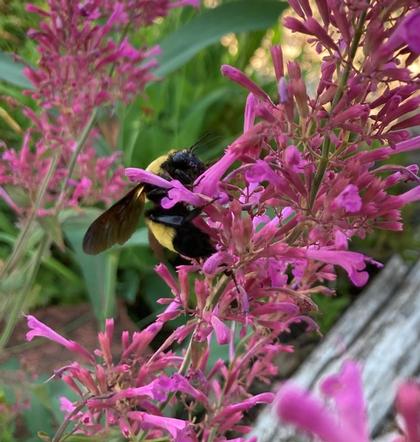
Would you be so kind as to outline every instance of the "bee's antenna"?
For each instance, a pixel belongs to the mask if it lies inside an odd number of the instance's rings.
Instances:
[[[220,139],[220,136],[215,135],[210,133],[211,132],[206,132],[208,133],[203,134],[195,143],[188,148],[189,151],[193,153],[198,148],[203,146],[207,146],[211,143],[212,143],[218,139]]]

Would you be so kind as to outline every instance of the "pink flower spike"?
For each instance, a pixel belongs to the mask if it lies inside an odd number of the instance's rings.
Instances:
[[[326,409],[322,402],[299,387],[287,382],[278,392],[275,402],[275,408],[280,418],[283,422],[291,424],[295,426],[299,429],[317,436],[324,442],[349,442],[349,440],[357,441],[355,439],[351,439],[348,434],[345,434],[332,413]]]
[[[73,341],[65,338],[31,315],[26,315],[27,320],[27,324],[30,330],[26,335],[26,340],[30,341],[37,336],[46,338],[59,344],[63,346],[69,350],[82,356],[90,362],[95,362],[95,358],[84,347]]]
[[[399,387],[395,403],[398,412],[403,418],[405,425],[404,432],[406,436],[405,442],[420,442],[420,384],[414,381],[407,381]]]
[[[274,106],[269,96],[258,86],[246,76],[243,72],[236,68],[229,65],[222,65],[221,70],[222,75],[223,75],[247,89],[256,96],[260,98],[264,101]]]
[[[367,420],[363,395],[363,389],[360,366],[356,362],[350,361],[345,361],[343,365],[340,373],[329,376],[324,379],[320,387],[322,392],[333,399],[335,404],[338,416],[342,424],[350,427],[357,435],[356,441],[369,441],[368,435]]]

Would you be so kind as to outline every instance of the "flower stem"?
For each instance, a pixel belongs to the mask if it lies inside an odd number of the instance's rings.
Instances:
[[[0,339],[0,353],[8,342],[18,320],[21,314],[22,309],[28,294],[32,287],[42,261],[43,256],[48,249],[51,243],[51,241],[48,234],[44,234],[38,247],[37,253],[33,257],[30,264],[27,278],[22,288],[14,300],[12,308],[6,320],[6,324]]]
[[[70,414],[68,414],[58,429],[56,433],[51,440],[51,442],[59,442],[59,441],[64,439],[62,437],[64,433],[72,418],[80,411],[81,411],[86,404],[86,401],[84,401],[78,405]]]
[[[30,232],[36,219],[36,215],[41,206],[42,201],[48,187],[50,181],[56,170],[60,154],[60,151],[55,151],[52,157],[47,173],[42,181],[33,207],[17,239],[11,255],[10,255],[0,273],[0,278],[2,278],[12,271],[20,260],[25,251]]]
[[[342,75],[340,75],[339,82],[331,107],[331,113],[343,95],[345,87],[347,83],[360,40],[363,33],[363,29],[366,17],[366,10],[361,13],[358,25],[356,29],[349,53],[347,61]],[[311,211],[328,165],[329,161],[329,154],[331,145],[330,138],[326,135],[322,148],[322,154],[312,185],[309,199],[308,210]]]
[[[84,127],[75,149],[70,160],[66,177],[62,185],[60,193],[56,205],[56,209],[57,213],[61,210],[65,195],[67,189],[76,165],[76,162],[79,155],[85,144],[89,134],[94,124],[95,124],[98,113],[98,108],[94,108],[92,113],[87,123]]]

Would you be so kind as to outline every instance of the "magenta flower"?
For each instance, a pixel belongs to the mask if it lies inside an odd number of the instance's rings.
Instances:
[[[418,34],[418,30],[420,25],[420,11],[417,9],[407,16],[404,19],[394,31],[390,38],[388,44],[392,47],[397,47],[403,44],[407,44],[410,50],[417,54],[420,54],[420,38]]]
[[[307,250],[306,254],[309,258],[321,261],[325,263],[342,266],[348,274],[353,283],[357,286],[361,286],[365,285],[368,279],[368,273],[364,271],[367,260],[380,268],[382,264],[369,259],[361,253],[339,250],[315,249],[311,248]]]
[[[395,403],[397,411],[400,414],[404,421],[403,431],[405,436],[398,438],[398,442],[416,442],[420,440],[420,385],[414,381],[407,381],[400,386],[398,390]]]
[[[94,362],[95,359],[84,347],[73,341],[65,338],[41,322],[31,315],[26,315],[27,323],[30,330],[26,335],[27,341],[31,341],[36,336],[40,337],[44,337],[61,345],[66,348],[70,351],[79,354],[90,362]]]
[[[346,186],[342,192],[335,198],[334,203],[339,207],[344,209],[348,213],[352,213],[359,212],[362,206],[362,200],[361,200],[357,186],[351,184]]]
[[[367,429],[365,404],[364,402],[360,367],[352,361],[347,361],[343,365],[340,373],[326,377],[321,386],[321,391],[334,402],[334,410],[329,410],[321,401],[299,387],[286,383],[278,392],[275,404],[278,415],[283,422],[295,425],[299,429],[311,433],[326,442],[346,442],[350,441],[365,442],[369,441]]]
[[[326,399],[331,399],[334,406],[330,408],[326,406],[324,402],[310,393],[293,384],[287,383],[282,386],[277,394],[274,404],[281,422],[293,424],[298,430],[304,431],[318,437],[324,442],[369,442],[368,426],[360,366],[352,361],[345,361],[339,373],[325,377],[321,382],[320,389]],[[417,442],[420,438],[420,389],[417,383],[409,381],[399,387],[396,399],[396,408],[404,420],[403,436],[391,439],[395,442]]]

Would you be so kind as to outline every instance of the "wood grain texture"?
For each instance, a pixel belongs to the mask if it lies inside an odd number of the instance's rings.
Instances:
[[[378,276],[352,305],[304,362],[293,377],[293,382],[318,393],[317,382],[324,376],[338,371],[343,361],[350,358],[360,361],[363,369],[363,380],[368,408],[369,427],[373,437],[378,433],[392,407],[398,380],[420,373],[420,261],[407,272],[407,267],[398,256],[394,256]],[[252,435],[257,436],[259,442],[280,442],[309,440],[295,434],[292,428],[280,424],[270,408],[265,408],[257,419]]]

